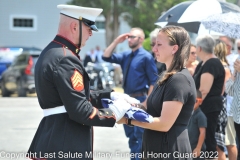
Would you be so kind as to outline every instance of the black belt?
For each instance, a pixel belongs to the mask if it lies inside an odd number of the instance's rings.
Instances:
[[[145,92],[137,92],[135,93],[129,94],[129,96],[134,97],[147,96],[147,93]]]

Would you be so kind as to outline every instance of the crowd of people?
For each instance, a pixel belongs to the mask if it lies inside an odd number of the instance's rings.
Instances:
[[[237,127],[234,127],[234,124],[238,125],[237,117],[233,122],[233,114],[236,118],[239,114],[239,108],[233,112],[234,106],[231,99],[235,99],[235,103],[237,101],[236,96],[238,91],[235,89],[235,97],[230,91],[230,87],[233,87],[233,79],[236,75],[237,70],[239,69],[238,62],[237,58],[240,53],[239,49],[237,54],[233,53],[234,45],[233,39],[225,36],[221,36],[215,40],[210,36],[204,38],[203,37],[204,41],[200,41],[198,36],[196,43],[196,53],[200,61],[195,70],[193,76],[195,80],[196,89],[199,89],[202,94],[202,101],[200,107],[202,111],[205,115],[207,119],[207,123],[205,139],[206,149],[203,146],[202,151],[207,151],[207,153],[216,153],[218,158],[216,159],[222,160],[226,159],[225,150],[225,146],[227,149],[228,157],[230,160],[239,159],[238,154],[239,156],[237,147],[236,142],[239,138],[236,136],[240,134],[239,131],[236,135]],[[192,66],[189,71],[192,72]],[[235,81],[235,86],[237,90],[236,82]],[[191,130],[189,130],[190,134],[191,134]]]
[[[238,92],[237,90],[233,91],[234,87],[238,88],[237,82],[233,82],[236,78],[236,74],[239,69],[237,57],[240,53],[240,48],[237,47],[240,45],[239,40],[236,42],[238,53],[233,53],[234,45],[233,39],[225,36],[221,36],[217,39],[214,40],[209,34],[204,36],[199,36],[196,40],[196,45],[191,45],[189,58],[186,66],[194,79],[198,95],[194,108],[194,112],[190,120],[188,127],[189,137],[193,153],[197,152],[198,156],[211,159],[217,157],[216,159],[222,160],[226,159],[225,150],[225,146],[227,149],[227,155],[230,160],[239,159],[238,155],[237,143],[239,132],[236,134],[238,128],[239,110],[240,108],[236,106]],[[204,153],[212,154],[212,156],[207,158]],[[235,111],[234,109],[234,105],[231,101],[235,98]],[[233,115],[235,115],[235,122],[233,119]],[[232,96],[234,92],[236,96]]]
[[[94,49],[92,49],[88,52],[87,53],[85,56],[84,60],[83,61],[84,67],[86,67],[89,62],[94,63],[99,63],[103,62],[102,57],[103,52],[100,48],[99,46],[95,46],[97,47]]]
[[[44,114],[30,147],[28,153],[37,153],[32,159],[47,159],[41,155],[58,152],[79,153],[79,155],[92,152],[93,148],[93,126],[113,127],[115,123],[123,124],[125,133],[129,140],[130,152],[134,155],[130,160],[175,159],[226,159],[224,149],[227,148],[229,160],[236,160],[238,155],[237,144],[240,144],[240,110],[239,106],[240,98],[240,61],[237,56],[240,52],[240,41],[236,41],[238,54],[232,52],[234,43],[230,38],[222,36],[215,40],[211,35],[202,35],[197,37],[195,46],[192,44],[188,33],[184,28],[176,26],[166,26],[160,29],[155,29],[150,35],[152,54],[145,50],[142,45],[145,38],[144,30],[140,28],[132,28],[129,33],[119,35],[101,54],[98,46],[87,55],[85,59],[90,62],[103,61],[120,64],[123,74],[122,85],[125,93],[117,94],[111,89],[95,91],[90,91],[89,78],[78,53],[92,34],[92,30],[98,30],[94,23],[97,16],[101,13],[103,9],[64,5],[57,5],[61,13],[58,33],[54,39],[43,51],[40,56],[35,69],[36,90],[39,102]],[[141,108],[153,117],[152,123],[147,123],[125,118],[124,115],[131,105]],[[115,47],[126,39],[130,49],[121,53],[112,53]],[[101,102],[102,97],[117,101],[122,105],[104,108]],[[70,157],[64,159],[92,159],[93,157]],[[137,99],[141,104],[133,104],[129,101],[131,97]]]

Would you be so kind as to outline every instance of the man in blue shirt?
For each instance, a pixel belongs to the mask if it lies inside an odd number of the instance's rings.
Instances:
[[[143,30],[140,28],[132,28],[130,33],[123,34],[117,37],[106,49],[102,57],[104,61],[120,64],[123,72],[123,88],[125,93],[137,99],[141,102],[146,103],[147,94],[148,96],[152,92],[153,86],[157,79],[157,69],[153,58],[151,54],[142,47],[143,42],[145,37]],[[129,139],[129,145],[132,154],[133,152],[135,156],[130,158],[132,160],[139,160],[137,153],[141,153],[142,139],[143,129],[135,126],[131,127],[124,125],[125,134]],[[114,48],[120,43],[124,41],[124,40],[128,40],[128,45],[132,49],[121,53],[113,54]]]

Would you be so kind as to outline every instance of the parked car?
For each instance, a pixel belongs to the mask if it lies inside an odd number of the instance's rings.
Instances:
[[[22,52],[39,51],[41,51],[41,49],[33,47],[28,47],[12,46],[3,46],[5,47],[0,47],[0,84],[1,82],[1,76],[4,71],[10,66],[16,56],[20,55]],[[1,87],[1,83],[0,85]]]
[[[22,48],[12,47],[13,48],[5,47],[0,47],[0,79],[1,81],[1,76],[4,71],[10,66],[16,56],[22,53],[23,49]]]
[[[35,92],[34,73],[34,68],[39,56],[41,52],[41,50],[27,50],[29,51],[24,51],[19,55],[15,58],[11,65],[2,73],[2,80],[1,85],[2,95],[3,97],[7,97],[14,93],[18,92],[17,93],[19,97],[23,97],[27,96],[27,93],[33,93]]]

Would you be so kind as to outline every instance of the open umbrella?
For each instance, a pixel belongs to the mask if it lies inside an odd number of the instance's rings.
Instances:
[[[187,31],[199,34],[199,29],[201,26],[201,21],[211,15],[220,13],[235,12],[240,12],[240,7],[231,3],[226,2],[222,2],[215,0],[197,0],[195,1],[188,1],[180,3],[171,8],[167,11],[161,16],[160,16],[155,24],[160,26],[163,27],[166,25],[175,25],[184,27]]]
[[[206,29],[212,30],[223,34],[229,37],[234,38],[240,38],[240,13],[236,13],[230,12],[228,13],[218,14],[212,15],[203,20],[202,19],[202,24],[204,25]]]

